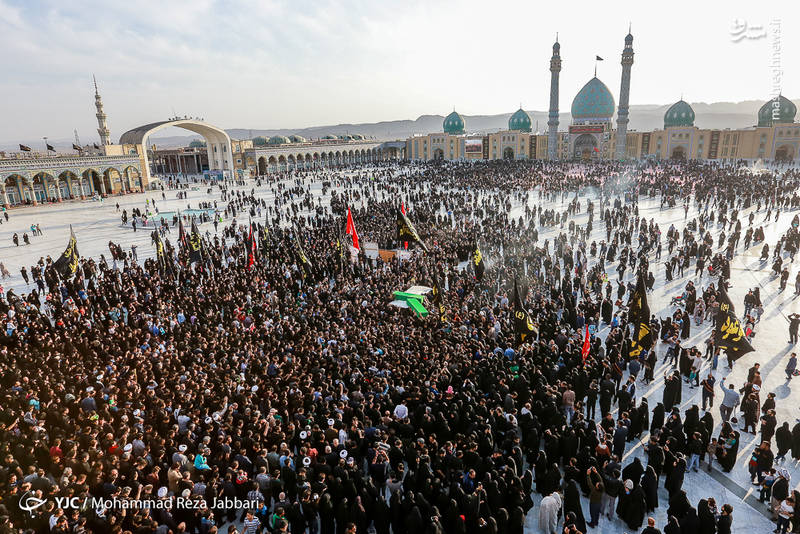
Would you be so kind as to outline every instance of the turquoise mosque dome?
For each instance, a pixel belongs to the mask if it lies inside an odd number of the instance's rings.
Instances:
[[[524,110],[521,108],[511,115],[508,122],[508,129],[512,131],[531,132],[532,130],[532,123],[530,115]]]
[[[202,148],[206,146],[206,142],[201,140],[194,140],[189,143],[189,148]]]
[[[606,85],[596,77],[592,77],[577,94],[572,102],[571,113],[573,120],[610,120],[613,115],[615,107],[615,102],[612,94]]]
[[[768,100],[759,110],[758,115],[758,127],[769,126],[776,124],[789,124],[793,123],[797,112],[797,107],[791,100],[779,94],[777,101],[773,99]]]
[[[460,135],[465,133],[465,122],[462,116],[455,111],[453,111],[443,120],[443,131],[448,134],[455,135]]]
[[[258,136],[253,139],[253,145],[256,146],[265,146],[267,143],[267,139],[262,136]]]
[[[664,128],[675,127],[685,127],[694,126],[695,114],[691,106],[682,99],[671,106],[664,115]]]

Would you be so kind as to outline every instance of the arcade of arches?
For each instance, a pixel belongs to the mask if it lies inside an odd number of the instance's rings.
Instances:
[[[358,150],[312,151],[296,154],[262,155],[255,159],[247,159],[248,167],[253,167],[259,175],[265,175],[272,172],[278,172],[296,169],[311,169],[325,167],[334,167],[347,164],[386,160],[397,156],[388,150],[376,149],[356,149]]]
[[[44,170],[36,172],[0,174],[0,200],[5,207],[20,205],[34,205],[103,196],[143,191],[141,172],[135,167],[130,166],[120,169],[115,167],[55,170]]]

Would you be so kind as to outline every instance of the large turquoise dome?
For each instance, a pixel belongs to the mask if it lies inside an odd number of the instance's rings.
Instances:
[[[514,131],[531,132],[532,128],[532,123],[530,115],[520,107],[509,119],[508,124],[508,129]]]
[[[465,133],[465,123],[463,117],[455,111],[454,111],[446,117],[443,122],[443,131],[448,134],[455,135],[461,135]]]
[[[206,142],[201,140],[194,140],[189,143],[189,148],[202,148],[206,147]]]
[[[267,140],[266,138],[262,136],[258,136],[253,139],[253,145],[256,146],[263,146],[267,144]]]
[[[776,106],[775,98],[768,100],[760,109],[758,113],[758,127],[771,126],[774,124],[780,124],[793,123],[797,112],[797,108],[795,104],[786,97],[779,95]]]
[[[664,128],[675,127],[685,127],[694,125],[695,114],[691,106],[682,99],[671,106],[664,115]]]
[[[606,85],[595,76],[588,82],[587,82],[574,98],[571,108],[572,120],[610,120],[613,115],[615,107],[615,102],[612,94]]]

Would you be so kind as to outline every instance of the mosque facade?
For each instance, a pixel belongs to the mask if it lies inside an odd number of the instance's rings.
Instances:
[[[625,37],[621,60],[622,70],[618,105],[609,87],[595,75],[574,96],[570,109],[571,121],[566,129],[559,129],[559,78],[561,70],[560,43],[554,43],[550,63],[550,102],[546,134],[532,132],[530,115],[521,108],[509,117],[507,130],[485,134],[470,133],[464,117],[454,110],[444,119],[442,132],[413,136],[407,139],[405,152],[407,159],[420,161],[441,159],[446,160],[546,159],[553,160],[619,160],[644,158],[681,160],[686,159],[731,161],[738,160],[800,162],[800,123],[795,121],[797,109],[794,103],[781,95],[770,99],[760,108],[755,126],[738,129],[709,129],[695,124],[695,111],[682,99],[669,107],[664,116],[664,128],[651,131],[633,131],[628,129],[630,85],[634,60],[633,35],[629,32]]]

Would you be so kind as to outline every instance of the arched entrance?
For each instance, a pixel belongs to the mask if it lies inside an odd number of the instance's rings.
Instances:
[[[277,161],[275,157],[274,156],[270,156],[268,160],[268,164],[270,172],[276,172],[277,170]]]
[[[226,132],[220,128],[195,119],[177,119],[179,120],[162,121],[138,127],[126,132],[120,137],[119,144],[139,145],[147,148],[147,138],[152,134],[165,128],[176,127],[188,130],[201,135],[206,142],[209,169],[226,171],[231,174],[234,168],[230,138]],[[147,173],[150,168],[147,149],[143,147],[142,156],[144,163],[143,172]]]
[[[775,156],[775,161],[783,162],[790,161],[794,159],[794,147],[790,145],[782,145],[776,149]]]
[[[92,169],[87,169],[83,174],[84,179],[85,177],[85,182],[81,182],[88,184],[87,195],[91,196],[95,194],[99,195],[104,193],[104,189],[103,182],[100,175],[96,170]]]
[[[683,146],[679,146],[674,148],[671,155],[671,159],[676,160],[685,160],[686,158],[686,151],[684,147]]]
[[[573,156],[577,159],[587,160],[592,158],[594,154],[598,151],[598,146],[596,138],[589,134],[581,134],[575,139]]]
[[[72,199],[77,196],[73,189],[77,179],[77,177],[72,171],[63,171],[58,178],[58,186],[61,193],[61,197],[64,199]]]
[[[141,177],[139,171],[134,167],[127,167],[124,172],[124,184],[128,192],[141,191]]]
[[[104,171],[103,175],[103,179],[107,194],[112,194],[120,192],[121,186],[121,176],[118,170],[114,168],[109,168]]]
[[[433,150],[433,159],[436,160],[443,160],[444,158],[444,153],[443,149],[437,148]]]
[[[33,194],[36,201],[40,203],[56,199],[56,195],[55,190],[50,188],[52,178],[48,173],[40,172],[33,177]]]
[[[25,197],[24,193],[25,185],[25,181],[23,177],[19,175],[11,175],[6,178],[4,182],[6,194],[9,205],[14,206],[23,203]]]
[[[257,174],[260,175],[266,175],[267,173],[267,162],[266,157],[262,156],[258,158],[258,169]]]
[[[503,151],[503,159],[508,160],[513,160],[515,156],[513,148],[509,147],[506,147]]]

